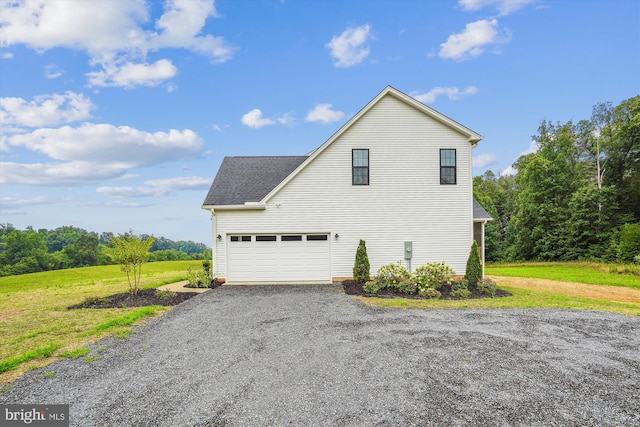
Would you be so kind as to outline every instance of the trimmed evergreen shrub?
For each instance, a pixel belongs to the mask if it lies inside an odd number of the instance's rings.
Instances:
[[[368,258],[366,247],[366,244],[364,240],[360,240],[356,253],[355,261],[353,269],[353,278],[356,283],[360,283],[364,284],[370,280],[370,264]]]
[[[480,262],[478,246],[476,241],[474,239],[471,249],[467,262],[466,267],[465,278],[470,286],[476,286],[478,282],[482,277],[482,267]]]

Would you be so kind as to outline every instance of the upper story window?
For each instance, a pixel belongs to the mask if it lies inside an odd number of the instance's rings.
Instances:
[[[440,184],[456,184],[456,149],[440,149]]]
[[[369,185],[369,149],[352,149],[352,185]]]

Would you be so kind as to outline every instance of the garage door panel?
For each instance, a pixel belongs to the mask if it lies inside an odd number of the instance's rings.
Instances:
[[[252,236],[251,241],[243,241],[239,238],[230,237],[227,250],[228,278],[229,282],[252,281],[331,281],[330,262],[330,243],[327,235],[313,234],[310,241],[307,235],[288,235],[268,235]]]

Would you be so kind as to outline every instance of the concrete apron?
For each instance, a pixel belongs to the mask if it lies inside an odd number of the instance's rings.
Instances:
[[[165,290],[175,292],[192,292],[201,293],[210,290],[210,288],[189,288],[184,286],[190,282],[186,281],[182,281],[161,286],[156,289]]]

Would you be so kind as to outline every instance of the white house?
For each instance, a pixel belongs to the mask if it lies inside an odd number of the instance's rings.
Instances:
[[[214,275],[230,283],[247,282],[330,282],[352,277],[356,249],[360,239],[365,240],[373,276],[380,266],[393,262],[401,262],[411,269],[429,262],[445,261],[458,274],[464,274],[467,259],[474,237],[483,248],[484,223],[491,218],[472,196],[472,149],[482,139],[480,135],[392,87],[388,86],[317,149],[305,156],[267,157],[228,157],[224,159],[202,206],[212,214]]]

